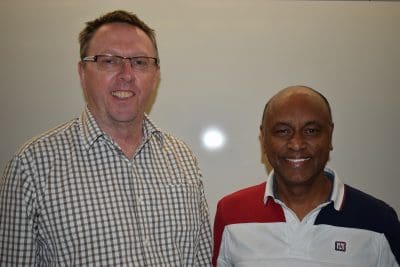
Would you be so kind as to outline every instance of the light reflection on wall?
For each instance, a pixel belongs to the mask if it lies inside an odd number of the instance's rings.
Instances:
[[[208,150],[218,150],[223,148],[226,142],[226,136],[223,131],[216,127],[210,127],[206,129],[202,133],[201,137],[202,143],[204,148]]]

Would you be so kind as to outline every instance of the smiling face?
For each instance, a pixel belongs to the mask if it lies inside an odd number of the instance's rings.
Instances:
[[[159,67],[155,66],[145,72],[133,70],[128,60],[125,60],[125,63],[121,70],[113,72],[108,72],[97,68],[96,62],[80,62],[78,66],[81,85],[83,89],[87,103],[89,109],[102,129],[112,129],[124,125],[141,125],[143,118],[145,109],[150,97],[158,82],[159,76]],[[156,51],[150,39],[143,31],[136,27],[125,23],[110,23],[102,26],[96,31],[89,44],[87,55],[92,56],[102,54],[109,54],[127,57],[140,56],[156,57]]]
[[[323,178],[323,171],[326,164],[329,159],[329,154],[332,149],[332,138],[333,126],[328,108],[326,104],[321,97],[314,92],[306,88],[299,87],[283,91],[273,98],[268,105],[262,127],[262,131],[263,149],[267,156],[270,163],[274,169],[277,181],[287,186],[305,185],[313,183],[316,179]]]

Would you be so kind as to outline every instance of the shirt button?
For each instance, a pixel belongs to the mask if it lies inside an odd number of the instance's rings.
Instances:
[[[144,200],[142,200],[144,199],[140,196],[137,197],[137,202],[138,204],[142,204]]]
[[[150,242],[149,238],[147,237],[146,236],[143,240],[144,247],[145,245],[146,247],[149,246]]]

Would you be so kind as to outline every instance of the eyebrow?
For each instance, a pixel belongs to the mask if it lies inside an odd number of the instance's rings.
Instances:
[[[309,121],[305,123],[305,126],[311,125],[315,125],[313,124],[318,125],[323,125],[318,121],[312,120],[314,121]]]
[[[290,126],[293,124],[289,121],[290,122],[286,121],[276,121],[272,126],[272,127],[281,126],[281,125],[284,126]],[[315,120],[310,120],[312,121],[306,121],[303,127],[311,125],[317,125],[321,126],[324,124],[320,122]]]

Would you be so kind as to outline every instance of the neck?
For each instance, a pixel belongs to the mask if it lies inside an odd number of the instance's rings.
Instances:
[[[127,158],[132,159],[143,138],[143,132],[141,128],[140,131],[132,132],[119,132],[112,135],[111,136],[113,139],[119,146]]]
[[[283,201],[291,210],[295,212],[296,216],[301,220],[311,211],[321,204],[325,202],[328,198],[331,192],[332,188],[332,184],[330,180],[323,175],[321,175],[315,179],[312,183],[303,185],[288,185],[284,183],[279,179],[275,179],[275,186],[276,193],[281,201]]]
[[[116,123],[110,126],[112,127],[103,126],[102,129],[105,132],[116,142],[121,149],[124,154],[127,158],[132,159],[136,150],[139,146],[142,140],[143,136],[143,120],[132,123]]]

